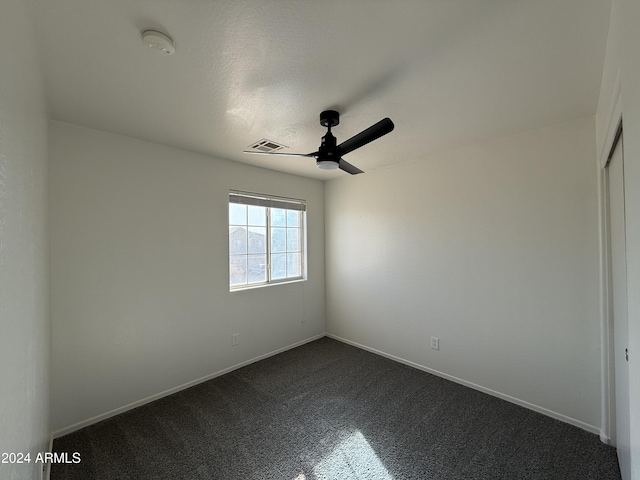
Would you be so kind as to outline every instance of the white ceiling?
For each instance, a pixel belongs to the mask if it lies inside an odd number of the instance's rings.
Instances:
[[[312,158],[268,157],[240,153],[250,144],[264,137],[285,144],[288,152],[315,152],[326,129],[319,124],[320,111],[331,108],[341,112],[341,124],[332,130],[339,143],[388,115],[395,122],[395,131],[348,155],[344,159],[366,171],[482,140],[550,125],[594,114],[597,106],[609,20],[610,0],[182,0],[36,0],[38,30],[51,118],[228,159],[321,179],[348,175],[342,171],[324,172],[317,169]],[[170,57],[144,47],[139,32],[150,27],[168,32],[176,43],[176,53]]]

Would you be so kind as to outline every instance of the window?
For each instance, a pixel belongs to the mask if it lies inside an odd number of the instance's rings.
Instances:
[[[229,195],[229,284],[231,290],[288,281],[304,279],[304,226],[306,206],[304,200],[284,198],[236,191],[231,191]]]

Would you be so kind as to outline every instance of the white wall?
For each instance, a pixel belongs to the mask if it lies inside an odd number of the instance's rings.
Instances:
[[[595,432],[600,424],[600,398],[598,288],[598,235],[595,128],[593,117],[475,145],[350,178],[332,180],[326,184],[327,331],[331,334],[470,383]],[[430,336],[440,337],[440,351],[429,348]]]
[[[49,443],[49,388],[50,332],[48,310],[48,281],[47,142],[48,132],[43,87],[34,37],[31,2],[22,0],[0,0],[0,452],[30,452],[34,460],[38,452],[47,451]],[[42,464],[0,464],[0,478],[39,479]]]
[[[614,0],[600,100],[597,115],[599,153],[604,154],[609,146],[610,130],[616,120],[614,112],[622,113],[624,124],[625,185],[628,308],[629,332],[629,360],[631,423],[630,427],[631,439],[631,479],[640,480],[640,292],[640,114],[640,63],[638,59],[637,50],[640,43],[640,3],[636,0]],[[618,106],[614,105],[619,97],[620,102]]]
[[[249,360],[324,333],[324,234],[323,185],[320,181],[274,172],[59,122],[51,122],[51,308],[53,332],[52,422],[54,432],[64,433],[130,405]],[[230,293],[228,289],[228,192],[231,188],[307,199],[309,281]],[[231,335],[239,332],[240,345],[231,347]]]

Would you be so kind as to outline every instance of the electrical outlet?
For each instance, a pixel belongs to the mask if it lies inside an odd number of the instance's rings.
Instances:
[[[439,338],[437,337],[431,337],[431,348],[437,350],[439,350]]]
[[[239,333],[234,333],[236,334],[232,334],[232,346],[237,346],[239,343]]]

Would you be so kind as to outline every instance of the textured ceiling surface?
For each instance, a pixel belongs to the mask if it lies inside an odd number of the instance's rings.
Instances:
[[[392,133],[344,157],[365,172],[473,142],[558,123],[594,114],[597,106],[609,20],[610,0],[333,0],[36,0],[37,25],[51,118],[227,159],[325,180],[347,174],[340,171],[325,172],[317,169],[312,158],[249,156],[241,151],[264,137],[288,146],[282,151],[304,153],[316,151],[325,130],[319,123],[319,113],[332,108],[341,112],[340,125],[332,129],[339,143],[388,115],[397,126]],[[176,54],[167,56],[143,46],[140,31],[155,27],[174,37]]]

